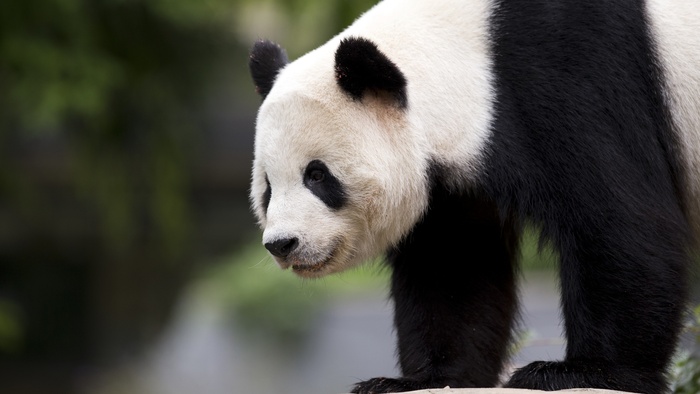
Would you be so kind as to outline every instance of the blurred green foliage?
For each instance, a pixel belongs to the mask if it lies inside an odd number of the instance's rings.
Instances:
[[[33,144],[49,139],[60,140],[69,158],[68,177],[75,182],[76,191],[96,214],[106,244],[118,251],[132,245],[143,216],[149,224],[147,232],[154,235],[154,241],[165,249],[175,250],[185,238],[187,230],[186,188],[188,181],[189,148],[197,131],[199,101],[211,80],[211,72],[223,58],[234,37],[228,33],[233,5],[223,0],[196,2],[183,1],[100,0],[13,0],[0,3],[0,148],[7,153],[0,156],[0,188],[10,204],[50,206],[29,180],[16,176],[21,170],[17,155],[7,151],[23,144]],[[29,208],[22,210],[34,222],[47,212]]]
[[[700,305],[696,305],[692,312],[692,316],[686,325],[686,331],[691,337],[694,346],[689,350],[679,348],[675,359],[671,369],[670,378],[672,385],[672,393],[677,394],[696,394],[700,392],[700,355],[697,354],[697,348],[700,343]]]
[[[318,46],[351,24],[351,22],[377,2],[376,0],[242,0],[237,11],[236,29],[240,37],[245,41],[250,43],[259,38],[267,38],[277,42],[286,48],[291,60]]]
[[[319,279],[307,280],[301,279],[289,271],[282,271],[258,242],[247,246],[239,252],[215,265],[203,274],[195,287],[196,291],[233,314],[234,322],[244,329],[245,333],[266,340],[277,340],[284,344],[292,344],[299,343],[313,326],[315,314],[333,297],[345,295],[360,295],[365,292],[375,293],[387,290],[389,273],[376,261],[367,263],[355,269]]]
[[[12,353],[17,351],[21,346],[24,333],[19,314],[19,309],[15,304],[10,301],[0,298],[0,352],[7,353]]]
[[[521,255],[520,259],[521,267],[525,270],[553,270],[557,269],[558,254],[549,242],[540,239],[540,232],[535,226],[527,225],[523,230],[520,246],[521,250]]]

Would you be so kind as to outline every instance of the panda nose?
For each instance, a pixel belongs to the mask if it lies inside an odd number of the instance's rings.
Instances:
[[[264,245],[267,250],[273,255],[280,258],[285,258],[293,251],[297,248],[298,244],[298,238],[285,238],[283,239],[279,239],[275,241],[266,243]]]

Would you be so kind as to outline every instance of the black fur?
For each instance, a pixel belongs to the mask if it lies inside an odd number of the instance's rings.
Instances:
[[[366,91],[379,92],[386,92],[390,94],[401,108],[406,108],[408,101],[406,90],[407,83],[403,74],[396,65],[383,54],[374,43],[367,39],[354,37],[342,40],[335,54],[335,71],[336,79],[340,87],[356,100],[361,100]]]
[[[304,173],[303,182],[306,187],[317,197],[322,201],[330,208],[334,210],[338,210],[344,206],[347,200],[346,194],[342,183],[333,175],[325,164],[319,160],[313,160],[307,166]]]
[[[497,384],[502,367],[508,356],[508,347],[517,307],[515,261],[518,254],[518,231],[514,222],[502,221],[492,202],[469,192],[450,192],[440,180],[439,174],[444,172],[433,165],[434,180],[430,200],[430,209],[403,242],[389,253],[388,261],[392,269],[391,293],[395,306],[394,324],[398,335],[399,363],[403,377],[395,379],[378,378],[357,384],[352,393],[381,393],[445,387],[489,387]]]
[[[484,189],[501,211],[534,221],[559,251],[564,325],[567,338],[566,358],[560,362],[536,363],[526,366],[513,375],[506,386],[552,390],[580,387],[594,387],[646,393],[664,393],[667,389],[665,373],[676,344],[686,299],[687,244],[689,231],[683,211],[680,159],[669,153],[677,150],[674,131],[662,95],[663,79],[650,38],[643,2],[634,0],[546,1],[500,0],[492,20],[497,99],[493,136],[485,165]]]
[[[288,58],[286,52],[279,45],[267,40],[259,40],[254,45],[249,57],[249,69],[258,93],[264,99],[273,87],[275,79],[280,69],[288,63]]]

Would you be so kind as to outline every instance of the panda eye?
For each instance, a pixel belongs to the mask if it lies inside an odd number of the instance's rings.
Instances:
[[[311,182],[313,182],[318,183],[323,181],[325,177],[325,173],[321,170],[317,169],[318,170],[313,170],[309,173],[308,177]]]
[[[308,185],[313,184],[318,184],[324,182],[326,179],[328,174],[328,170],[325,164],[319,160],[313,160],[308,164],[304,174],[304,183]]]

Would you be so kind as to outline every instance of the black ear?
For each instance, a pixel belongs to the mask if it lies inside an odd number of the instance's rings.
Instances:
[[[351,37],[342,40],[335,54],[335,72],[337,84],[355,100],[361,100],[363,95],[367,90],[374,91],[383,91],[390,94],[401,108],[407,107],[406,79],[403,74],[393,62],[383,53],[377,47],[372,41],[363,38]]]
[[[288,63],[288,58],[285,50],[277,44],[267,40],[258,40],[255,44],[250,53],[249,62],[249,69],[257,91],[264,99],[268,94],[272,88],[276,77],[280,69]]]

